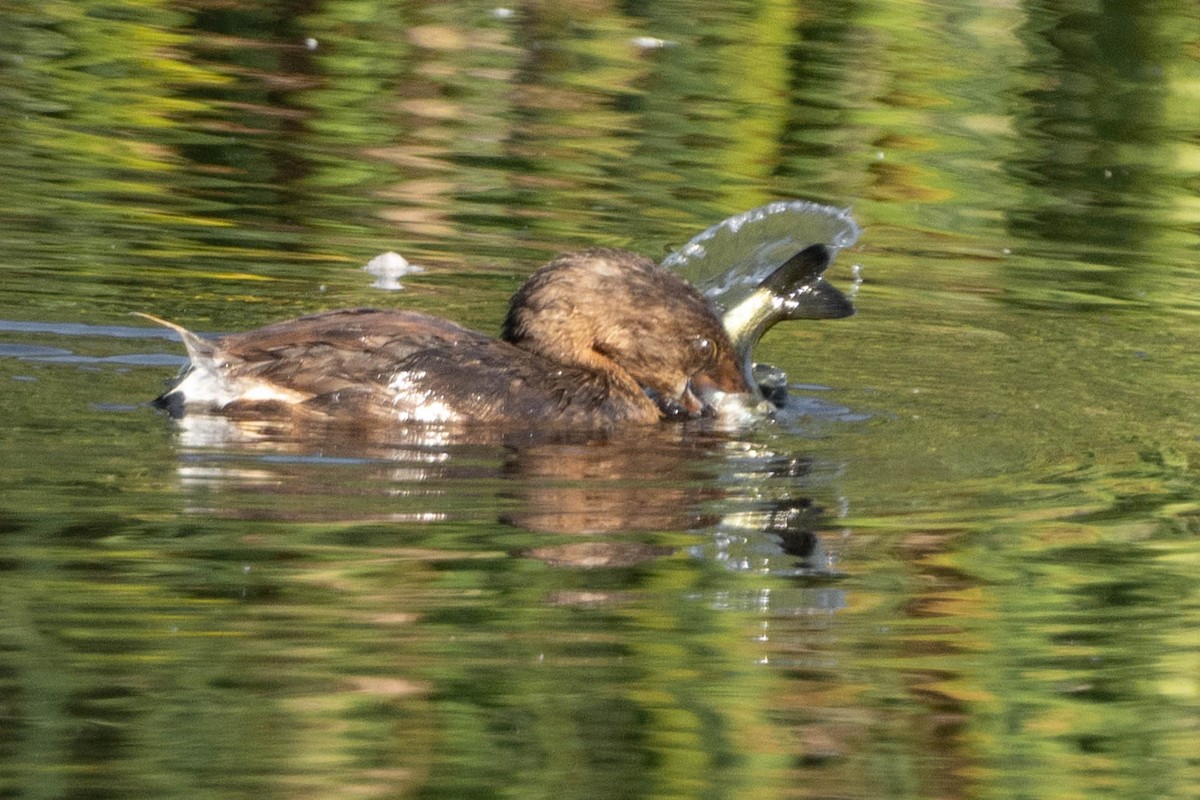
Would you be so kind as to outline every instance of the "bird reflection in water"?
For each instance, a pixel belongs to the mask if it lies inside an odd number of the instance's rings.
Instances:
[[[660,542],[670,532],[711,531],[689,550],[738,570],[828,574],[833,561],[821,531],[829,526],[828,515],[803,492],[815,487],[829,471],[803,457],[772,452],[698,425],[669,426],[625,436],[523,435],[493,442],[471,443],[438,426],[410,426],[389,432],[292,427],[280,421],[241,420],[219,415],[191,414],[178,422],[181,450],[178,477],[191,512],[224,517],[346,524],[434,524],[474,518],[482,506],[502,525],[547,535],[547,543],[513,551],[554,566],[577,568],[622,567],[677,554],[679,546]]]

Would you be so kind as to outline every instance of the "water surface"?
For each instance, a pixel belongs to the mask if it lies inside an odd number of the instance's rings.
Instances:
[[[0,294],[0,596],[0,794],[15,797],[1096,797],[1195,797],[1200,783],[1200,410],[1199,149],[1200,17],[1193,3],[682,2],[520,4],[390,2],[282,4],[54,1],[0,11],[0,163],[4,290]],[[792,400],[776,422],[727,436],[688,425],[616,440],[471,445],[405,431],[370,439],[167,418],[146,405],[183,361],[178,342],[128,314],[147,310],[207,333],[232,332],[311,310],[400,304],[494,332],[519,281],[559,250],[592,245],[625,246],[660,258],[718,220],[777,199],[799,197],[851,210],[864,233],[827,276],[845,288],[860,267],[856,318],[776,326],[757,353],[792,376]],[[426,269],[386,293],[361,266],[389,249]]]

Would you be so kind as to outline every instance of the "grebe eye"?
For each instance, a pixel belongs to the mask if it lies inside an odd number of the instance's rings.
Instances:
[[[690,345],[696,360],[699,363],[706,364],[711,361],[715,353],[715,346],[709,338],[702,336],[697,336],[691,340]]]

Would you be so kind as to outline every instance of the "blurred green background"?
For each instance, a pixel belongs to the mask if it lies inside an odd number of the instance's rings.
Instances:
[[[0,3],[0,598],[0,797],[224,797],[1179,797],[1200,797],[1200,299],[1200,11],[1193,0],[874,0],[449,2],[53,0]],[[208,333],[237,330],[317,309],[396,303],[495,331],[520,280],[557,251],[602,243],[661,257],[722,217],[792,196],[851,208],[865,233],[828,274],[844,288],[862,270],[853,320],[777,326],[758,351],[793,377],[793,401],[777,423],[725,437],[681,431],[587,446],[475,447],[402,435],[384,443],[318,439],[168,420],[145,406],[182,361],[181,345],[127,314],[146,310]],[[426,268],[392,295],[373,288],[362,264],[389,249]]]

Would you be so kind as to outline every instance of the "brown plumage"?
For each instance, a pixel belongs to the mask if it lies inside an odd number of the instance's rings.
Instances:
[[[180,332],[192,358],[187,372],[157,402],[179,412],[197,408],[232,413],[254,411],[384,421],[506,425],[546,425],[606,429],[625,424],[650,424],[669,416],[698,416],[712,411],[714,396],[750,394],[735,353],[715,311],[692,286],[644,257],[621,250],[597,249],[560,256],[532,275],[513,298],[500,341],[448,321],[416,312],[354,309],[312,315],[209,341],[171,323],[149,317]]]

